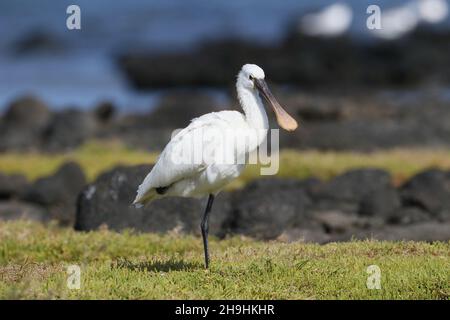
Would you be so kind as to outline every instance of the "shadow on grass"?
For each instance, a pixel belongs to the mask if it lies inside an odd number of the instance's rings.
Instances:
[[[111,267],[113,269],[127,269],[135,271],[159,272],[182,271],[191,271],[205,268],[202,264],[198,263],[188,262],[178,259],[160,260],[151,261],[133,262],[126,259],[120,259],[112,262]]]

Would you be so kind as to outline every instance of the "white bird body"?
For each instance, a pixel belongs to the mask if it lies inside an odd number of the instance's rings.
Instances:
[[[170,196],[193,197],[201,197],[209,195],[208,205],[201,226],[205,249],[205,263],[208,268],[208,246],[207,242],[208,224],[208,216],[215,195],[221,191],[224,186],[241,174],[245,166],[246,156],[257,148],[265,139],[269,128],[267,115],[260,97],[260,93],[265,97],[273,108],[280,126],[290,131],[297,127],[296,121],[288,115],[276,101],[270,92],[264,80],[265,75],[262,69],[256,65],[248,64],[243,66],[237,78],[236,87],[240,104],[245,113],[230,111],[213,112],[193,119],[189,125],[173,136],[160,155],[157,161],[138,189],[137,195],[133,203],[137,206],[145,205],[155,199]],[[201,155],[196,158],[196,150]]]
[[[248,90],[239,85],[239,77],[237,87],[238,97],[245,114],[230,110],[206,114],[192,120],[190,124],[174,136],[163,150],[156,163],[139,188],[135,203],[146,203],[155,199],[168,196],[201,197],[210,194],[216,194],[228,183],[239,176],[245,167],[243,163],[219,163],[211,161],[192,162],[180,163],[177,158],[177,150],[183,150],[191,147],[195,136],[200,133],[203,137],[201,148],[206,149],[215,154],[225,153],[224,158],[231,157],[239,159],[256,149],[265,139],[268,128],[268,119],[262,102],[256,90]],[[154,188],[169,187],[164,194],[158,194]],[[237,142],[247,140],[246,146]],[[263,71],[259,67],[255,66],[257,71]],[[224,134],[227,138],[225,142]]]
[[[180,163],[176,157],[175,150],[187,148],[193,143],[194,138],[198,132],[210,138],[202,141],[204,146],[210,149],[226,150],[226,146],[221,138],[217,133],[221,131],[233,128],[232,132],[237,132],[237,129],[248,128],[248,125],[242,113],[235,111],[223,111],[210,113],[197,118],[193,119],[189,125],[174,136],[163,150],[156,163],[150,172],[139,187],[137,196],[135,202],[144,200],[146,202],[157,198],[169,196],[196,197],[201,197],[213,193],[217,193],[225,185],[232,180],[240,175],[244,167],[243,164],[208,163],[204,160],[198,163]],[[158,195],[154,188],[172,186],[162,195]],[[238,150],[239,154],[244,151]],[[234,139],[239,137],[230,137]]]

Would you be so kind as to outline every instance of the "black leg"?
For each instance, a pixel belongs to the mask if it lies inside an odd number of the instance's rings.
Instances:
[[[203,241],[204,248],[205,264],[206,269],[210,268],[209,267],[209,260],[208,239],[208,233],[209,229],[208,220],[211,209],[214,199],[214,195],[210,193],[207,204],[202,221],[201,222],[201,229]]]

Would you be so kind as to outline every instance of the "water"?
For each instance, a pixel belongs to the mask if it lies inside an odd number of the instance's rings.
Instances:
[[[136,111],[147,110],[156,104],[162,92],[135,92],[128,84],[114,64],[114,59],[117,55],[130,49],[137,50],[144,48],[155,52],[164,51],[189,50],[203,40],[229,36],[235,36],[267,43],[275,43],[280,40],[290,22],[304,12],[316,8],[320,8],[335,2],[319,0],[311,1],[286,0],[280,1],[256,0],[215,1],[195,0],[148,0],[144,1],[132,0],[125,1],[89,0],[68,1],[62,0],[3,0],[0,4],[0,111],[13,99],[26,93],[38,95],[56,109],[71,106],[88,109],[105,100],[111,101],[124,111]],[[16,55],[12,50],[16,41],[33,31],[42,31],[50,34],[63,44],[64,51],[32,55]],[[366,9],[369,4],[379,4],[382,8],[395,6],[407,2],[383,0],[378,1],[351,0],[339,2],[349,3],[354,11],[354,19],[349,33],[356,38],[363,38],[367,31],[365,27]],[[70,31],[66,29],[66,7],[71,4],[79,4],[82,15],[82,31]],[[224,95],[220,92],[212,91],[212,95],[219,98]],[[444,27],[449,25],[447,20]]]

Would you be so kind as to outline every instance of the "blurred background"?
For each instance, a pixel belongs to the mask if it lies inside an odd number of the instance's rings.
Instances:
[[[283,137],[286,146],[298,148],[365,149],[411,144],[437,145],[449,142],[450,136],[444,117],[430,128],[416,128],[411,118],[401,127],[378,118],[400,113],[398,103],[422,104],[418,113],[423,111],[422,105],[429,104],[431,99],[447,104],[450,100],[449,81],[450,23],[447,0],[371,1],[275,1],[151,1],[110,2],[106,1],[78,1],[81,11],[81,30],[67,30],[66,25],[68,1],[43,0],[38,2],[22,1],[3,1],[0,5],[0,109],[4,114],[13,102],[25,97],[36,98],[52,111],[68,109],[99,111],[104,118],[116,113],[148,113],[162,106],[167,107],[143,123],[138,119],[106,128],[85,125],[86,137],[117,136],[131,144],[150,149],[159,149],[168,138],[162,134],[162,141],[135,139],[132,127],[167,127],[184,126],[192,117],[210,111],[212,106],[220,109],[235,106],[234,79],[242,64],[250,62],[261,65],[284,104],[306,122],[303,130],[295,137]],[[44,137],[33,134],[28,137],[0,138],[0,150],[37,148],[57,150],[68,148],[84,140],[84,136],[68,141],[53,141],[51,132]],[[382,10],[382,30],[369,30],[366,25],[368,6],[376,4]],[[347,126],[335,126],[338,119],[348,121]],[[356,130],[361,133],[348,142],[348,136]],[[366,120],[368,116],[376,117],[380,125]],[[184,101],[185,105],[177,109],[177,101]],[[169,107],[178,111],[169,116]],[[397,105],[388,109],[386,103]],[[52,127],[64,127],[55,122]]]
[[[385,238],[393,234],[391,226],[413,227],[407,237],[450,239],[449,227],[440,222],[450,220],[450,24],[449,0],[413,0],[271,1],[267,0],[213,1],[192,0],[96,1],[7,0],[0,3],[0,197],[0,213],[4,218],[28,216],[38,220],[55,219],[83,230],[94,229],[103,224],[118,229],[131,226],[145,230],[165,231],[173,228],[172,221],[184,221],[182,217],[155,224],[155,215],[175,211],[178,203],[171,207],[159,203],[141,213],[130,213],[129,203],[137,184],[149,168],[117,170],[129,179],[127,186],[114,183],[116,170],[100,177],[105,194],[117,187],[120,197],[107,200],[111,205],[103,207],[91,201],[105,201],[98,185],[89,185],[79,198],[78,193],[101,174],[119,164],[151,163],[168,140],[173,129],[186,126],[192,118],[211,111],[238,107],[234,89],[235,77],[243,63],[256,63],[264,69],[269,83],[280,102],[300,123],[300,129],[291,134],[281,133],[282,160],[278,182],[255,182],[258,170],[249,169],[224,198],[223,214],[217,223],[217,235],[229,230],[264,238],[277,238],[288,229],[308,229],[312,240],[323,242],[333,239],[348,239],[360,230],[383,230]],[[288,206],[284,214],[268,206],[232,195],[234,189],[250,188],[256,197],[269,186],[275,190],[291,190],[288,203],[285,194],[270,200],[272,204],[278,201]],[[81,8],[81,30],[68,30],[66,8],[75,3]],[[377,13],[367,9],[376,4],[381,10],[381,29],[370,30],[366,20]],[[265,233],[244,221],[256,211],[262,225],[280,226]],[[188,202],[184,207],[194,215],[198,214],[198,202]],[[312,216],[310,224],[298,223],[299,216]],[[297,239],[306,233],[291,232],[288,238]],[[68,160],[72,162],[58,171],[59,166]]]

